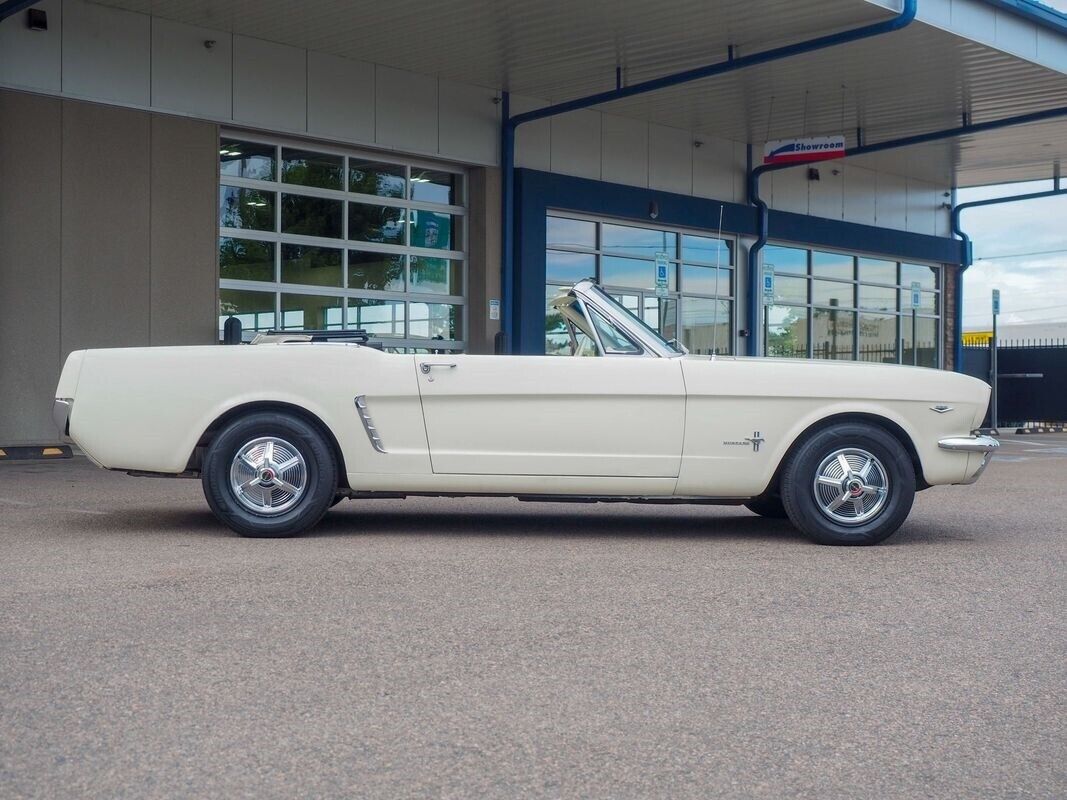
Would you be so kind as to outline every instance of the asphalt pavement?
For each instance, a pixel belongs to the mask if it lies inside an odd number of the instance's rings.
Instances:
[[[537,504],[507,499],[415,499],[342,502],[312,534],[293,540],[243,540],[212,520],[197,481],[138,478],[96,470],[84,460],[0,463],[0,797],[282,797],[1061,798],[1067,796],[1067,606],[1067,436],[1006,437],[1003,452],[976,486],[935,488],[919,495],[910,519],[895,537],[875,548],[829,548],[810,544],[787,524],[727,507]]]

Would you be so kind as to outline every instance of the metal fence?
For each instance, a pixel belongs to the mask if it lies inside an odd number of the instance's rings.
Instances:
[[[992,376],[992,345],[963,347],[963,372],[991,383],[996,379],[998,400],[998,419],[994,421],[989,414],[982,427],[1029,427],[1063,424],[1067,419],[1067,339],[1022,339],[997,342],[997,377]]]

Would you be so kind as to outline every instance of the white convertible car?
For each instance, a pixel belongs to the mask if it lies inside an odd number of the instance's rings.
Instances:
[[[337,500],[416,495],[502,495],[525,499],[740,504],[763,516],[785,517],[817,543],[874,544],[893,534],[910,512],[915,492],[934,485],[973,483],[985,468],[998,441],[972,434],[985,415],[991,388],[977,379],[938,370],[858,363],[693,356],[640,321],[591,281],[582,281],[552,301],[568,325],[572,356],[392,355],[370,346],[304,332],[260,335],[254,345],[84,350],[69,355],[56,390],[55,421],[97,466],[142,475],[200,477],[210,508],[223,523],[245,536],[289,536],[311,529]]]

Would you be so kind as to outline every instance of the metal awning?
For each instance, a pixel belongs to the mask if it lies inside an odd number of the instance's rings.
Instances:
[[[377,3],[346,0],[233,0],[224,5],[206,0],[98,0],[103,4],[273,41],[558,102],[615,87],[617,65],[626,84],[724,59],[731,44],[740,55],[889,18],[893,10],[862,0],[677,0],[665,4],[622,0],[456,0],[435,4],[412,0]],[[1067,75],[920,21],[896,33],[600,106],[603,111],[742,142],[842,132],[853,142],[859,126],[868,142],[958,126],[965,111],[975,123],[1067,104]],[[865,157],[863,163],[890,172],[962,186],[1050,177],[1067,157],[1067,119]]]

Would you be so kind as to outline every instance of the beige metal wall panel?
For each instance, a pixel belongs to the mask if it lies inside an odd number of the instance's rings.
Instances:
[[[1037,27],[1014,14],[998,11],[996,15],[995,26],[995,40],[998,47],[1021,57],[1033,60],[1037,58]]]
[[[515,151],[516,166],[546,171],[551,169],[551,137],[552,131],[550,118],[521,125],[516,131]],[[547,106],[549,101],[513,94],[510,99],[511,112],[513,116]]]
[[[922,0],[918,4],[916,18],[921,21],[944,28],[951,28],[951,20],[952,0]]]
[[[911,232],[934,235],[936,231],[937,207],[939,203],[939,194],[936,187],[932,184],[912,178],[907,178],[907,230]]]
[[[769,186],[761,192],[772,209],[803,214],[808,214],[808,181],[805,167],[799,167],[773,172],[763,178],[760,185],[770,177]]]
[[[233,42],[234,54],[233,89],[233,117],[235,121],[285,131],[307,131],[307,55],[305,50],[294,47],[236,35]]]
[[[1040,29],[1037,32],[1037,52],[1039,61],[1063,73],[1067,73],[1067,39],[1051,31]]]
[[[62,347],[64,356],[74,349],[147,345],[150,339],[149,194],[150,114],[77,101],[63,101],[62,122]]]
[[[232,116],[232,75],[233,57],[232,36],[227,32],[172,22],[158,18],[152,18],[151,32],[152,36],[151,102],[153,108],[198,115],[213,119],[226,119]]]
[[[376,70],[376,141],[384,146],[420,153],[436,153],[439,145],[438,84],[436,77],[380,66]]]
[[[695,140],[700,142],[700,146],[693,149],[693,195],[730,202],[736,202],[739,176],[736,168],[735,157],[735,143],[717,137],[696,135]]]
[[[375,136],[375,64],[314,52],[308,52],[308,84],[307,127],[309,133],[349,142],[372,143]]]
[[[217,173],[218,129],[215,124],[178,117],[153,115],[151,121],[150,224],[150,345],[209,344],[217,340],[217,301],[218,279],[217,254],[218,217],[217,212]]]
[[[61,115],[60,100],[10,91],[0,91],[0,208],[0,445],[58,442],[58,434],[51,419],[50,409],[60,368],[60,209]]]
[[[876,212],[877,175],[874,171],[850,164],[845,162],[843,172],[843,188],[844,198],[843,217],[845,221],[869,225],[876,225]]]
[[[601,176],[601,113],[590,110],[580,110],[551,118],[551,172],[598,180]]]
[[[693,136],[691,132],[656,124],[649,124],[649,186],[654,189],[685,194],[691,194],[693,190]]]
[[[951,13],[951,30],[958,34],[977,41],[993,43],[996,36],[996,11],[990,4],[976,0],[952,0]]]
[[[808,181],[808,213],[818,217],[837,220],[842,220],[844,215],[844,161],[828,161],[816,165],[820,176],[819,181]],[[805,171],[802,167],[799,171],[802,175]]]
[[[906,179],[889,173],[879,173],[877,177],[876,206],[876,224],[881,227],[893,228],[900,230],[906,230],[907,224],[907,186]]]
[[[442,79],[439,83],[439,153],[441,157],[470,162],[488,164],[497,163],[499,159],[500,121],[499,93],[495,90]]]
[[[62,89],[66,94],[93,99],[147,107],[150,102],[151,46],[150,16],[133,13],[75,0],[64,2],[63,22]]]
[[[16,87],[56,92],[61,90],[62,35],[62,3],[58,0],[44,0],[33,7],[46,11],[48,22],[48,31],[31,31],[26,24],[25,12],[21,12],[0,21],[0,83]]]
[[[642,120],[637,120],[604,113],[601,120],[601,180],[646,188],[648,184],[648,123]]]

